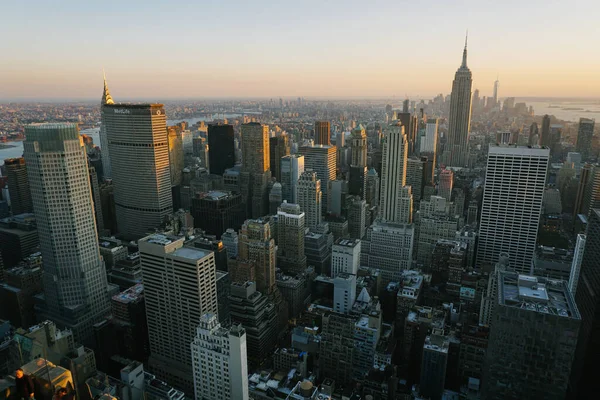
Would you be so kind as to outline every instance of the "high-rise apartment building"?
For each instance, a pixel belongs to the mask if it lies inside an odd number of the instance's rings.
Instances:
[[[242,141],[242,170],[240,177],[241,192],[247,207],[247,216],[254,218],[259,218],[268,214],[268,185],[271,179],[270,160],[269,126],[254,122],[243,124],[241,129]]]
[[[305,227],[305,213],[301,211],[300,206],[297,204],[283,202],[280,206],[277,213],[277,253],[277,264],[285,273],[293,275],[306,271],[306,259],[304,243]]]
[[[314,134],[314,143],[322,145],[331,145],[330,138],[331,134],[330,129],[330,121],[315,121]]]
[[[298,203],[298,181],[301,175],[304,171],[304,156],[295,154],[291,155],[287,155],[282,157],[280,161],[281,180],[280,180],[282,187],[282,199],[292,203]]]
[[[114,100],[110,94],[107,83],[106,77],[104,74],[104,84],[103,93],[100,106],[101,120],[100,132],[99,133],[101,150],[102,166],[104,177],[108,178],[112,177],[112,172],[110,156],[110,152],[108,144],[109,140],[107,135],[106,128],[104,120],[104,106],[114,104]]]
[[[333,243],[331,258],[331,277],[335,278],[339,273],[344,273],[356,275],[360,266],[361,250],[361,241],[358,239],[354,239],[340,238]]]
[[[190,346],[196,335],[196,330],[203,314],[210,313],[218,315],[215,260],[213,251],[184,247],[185,238],[157,234],[153,234],[142,239],[138,242],[144,281],[147,320],[151,354],[149,364],[155,374],[163,379],[167,380],[190,395],[194,391],[193,378],[193,365]]]
[[[321,206],[322,212],[326,212],[328,201],[328,188],[329,182],[335,180],[336,176],[336,147],[324,145],[316,145],[312,146],[303,146],[299,148],[299,153],[305,156],[305,170],[309,169],[316,172],[317,176],[321,183],[322,197],[322,201]]]
[[[483,371],[482,398],[491,399],[524,398],[565,399],[582,319],[565,281],[542,278],[503,271],[498,274],[498,294],[494,300],[496,302]]]
[[[4,160],[6,171],[8,187],[11,205],[11,210],[13,215],[17,215],[25,213],[31,213],[33,210],[32,200],[31,196],[26,164],[24,157],[12,158]]]
[[[447,201],[451,201],[451,198],[454,180],[454,174],[452,170],[445,169],[440,172],[439,176],[438,195],[445,198]]]
[[[576,147],[576,151],[580,153],[583,161],[588,161],[590,158],[592,147],[592,139],[594,130],[595,120],[587,118],[580,118],[579,123],[577,141]]]
[[[450,99],[450,107],[448,124],[448,141],[443,156],[445,164],[449,166],[464,167],[468,164],[469,156],[469,136],[471,115],[472,81],[472,74],[467,65],[467,44],[465,40],[465,46],[463,52],[462,64],[455,74]]]
[[[211,174],[219,175],[223,175],[226,169],[234,167],[235,163],[234,129],[232,125],[226,124],[210,124],[208,127],[209,164]]]
[[[166,216],[170,215],[173,210],[168,140],[165,111],[162,104],[106,104],[103,108],[103,117],[110,154],[117,222],[120,234],[128,238],[137,239],[160,226]]]
[[[196,399],[211,400],[229,399],[234,400],[249,400],[246,332],[241,325],[234,325],[229,328],[222,327],[219,323],[216,315],[206,314],[201,317],[195,338],[191,345],[192,358],[194,365],[194,382]]]
[[[520,273],[529,273],[532,259],[535,250],[539,221],[542,210],[542,202],[550,153],[548,148],[536,148],[489,145],[488,160],[480,219],[480,229],[476,264],[481,267],[494,264],[501,252],[507,252],[510,256],[511,265]]]
[[[289,137],[287,133],[283,133],[277,136],[269,138],[270,144],[269,143],[270,159],[270,169],[273,177],[275,177],[278,182],[281,182],[282,177],[281,174],[281,159],[286,156],[290,155],[291,148],[289,141]]]
[[[406,187],[407,160],[408,150],[406,137],[404,133],[404,128],[396,123],[388,126],[383,140],[382,163],[382,171],[380,193],[380,217],[386,221],[396,223],[407,223],[411,221],[412,215],[412,195],[410,187]]]
[[[37,124],[26,126],[25,131],[24,153],[38,232],[40,249],[44,262],[44,304],[37,317],[50,319],[60,325],[72,329],[77,340],[86,343],[93,335],[93,325],[101,320],[109,309],[109,304],[105,266],[99,251],[98,242],[85,148],[76,124],[62,123],[58,124]]]

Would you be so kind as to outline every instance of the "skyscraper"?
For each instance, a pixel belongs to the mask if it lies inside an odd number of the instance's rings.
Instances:
[[[358,239],[353,239],[341,238],[336,240],[332,247],[331,264],[331,277],[335,278],[340,273],[345,273],[353,275],[356,275],[360,266],[361,248],[361,241]]]
[[[447,201],[451,201],[451,196],[453,187],[454,175],[452,170],[445,169],[440,172],[439,179],[438,195],[445,198]]]
[[[127,238],[136,239],[142,237],[159,226],[173,210],[168,140],[164,108],[162,104],[105,104],[102,115],[108,141],[114,190],[115,207],[119,232]]]
[[[357,195],[364,199],[364,194],[366,187],[367,163],[367,138],[365,129],[362,125],[358,125],[351,133],[351,162],[349,172],[349,193],[353,195]]]
[[[276,283],[275,269],[276,263],[276,248],[274,239],[272,237],[270,224],[265,220],[253,220],[249,219],[244,222],[240,231],[238,241],[238,268],[246,267],[251,268],[254,272],[252,280],[256,282],[256,289],[265,294],[269,294],[275,289]],[[232,281],[238,281],[240,280],[232,276]],[[245,266],[239,266],[240,263],[245,264]]]
[[[331,145],[330,138],[331,133],[330,132],[330,121],[315,121],[314,134],[314,143],[324,145]]]
[[[107,292],[107,281],[105,268],[99,249],[85,149],[76,124],[37,124],[26,126],[25,131],[24,153],[39,237],[39,243],[44,263],[44,305],[38,317],[50,319],[60,325],[72,329],[77,340],[85,343],[93,336],[93,325],[101,320],[110,307]]]
[[[305,168],[306,170],[310,169],[316,172],[318,178],[321,182],[321,189],[323,194],[322,205],[322,212],[326,212],[328,201],[328,189],[329,181],[335,180],[336,176],[336,147],[324,145],[316,145],[312,146],[300,146],[299,153],[305,156]]]
[[[590,157],[592,148],[592,138],[594,130],[595,120],[586,118],[580,118],[579,123],[577,140],[576,151],[580,153],[583,161],[588,161]]]
[[[472,78],[472,74],[467,65],[467,43],[465,39],[462,63],[460,67],[457,71],[453,82],[450,103],[448,135],[448,141],[444,153],[444,161],[447,166],[463,167],[468,164],[469,156],[469,137],[471,114]]]
[[[543,116],[542,122],[542,126],[540,140],[540,145],[545,147],[549,147],[549,149],[552,145],[552,139],[550,133],[550,122],[551,124],[550,116],[546,114],[546,115]]]
[[[538,122],[533,122],[530,127],[529,131],[528,144],[529,146],[538,145],[540,141],[539,136],[539,129],[537,123]]]
[[[493,90],[493,100],[494,106],[498,104],[498,96],[499,82],[498,77],[494,83]]]
[[[108,144],[109,141],[107,135],[104,119],[104,106],[114,104],[114,101],[109,91],[105,74],[104,75],[104,86],[103,93],[100,106],[101,120],[100,132],[99,133],[101,150],[102,164],[103,173],[105,178],[109,178],[112,177],[112,173],[110,157],[110,152]]]
[[[412,207],[412,196],[410,187],[406,187],[407,154],[408,154],[407,142],[403,127],[397,123],[389,125],[383,140],[382,161],[382,172],[380,194],[381,198],[380,203],[380,217],[389,222],[403,223],[407,223],[411,221]]]
[[[232,125],[226,124],[210,124],[208,127],[209,164],[211,174],[219,175],[223,175],[226,169],[234,167],[235,163],[234,130]]]
[[[322,223],[322,199],[321,182],[318,178],[316,172],[308,170],[301,174],[297,183],[298,187],[297,194],[298,203],[301,209],[306,214],[306,227],[313,230]]]
[[[31,213],[33,208],[29,182],[27,175],[27,169],[24,157],[16,158],[5,159],[4,164],[6,169],[8,188],[11,204],[11,210],[13,215],[17,215],[25,213]]]
[[[306,256],[304,250],[305,220],[305,213],[301,211],[299,204],[284,203],[280,205],[277,214],[277,235],[278,239],[277,244],[277,264],[286,274],[295,275],[306,271]]]
[[[413,200],[416,205],[421,201],[424,183],[424,167],[425,162],[421,159],[417,157],[413,156],[407,159],[406,178],[406,185],[411,187],[411,192],[413,196]]]
[[[240,175],[242,196],[247,208],[247,215],[252,218],[259,218],[268,214],[268,184],[271,179],[270,162],[270,154],[269,129],[267,125],[263,125],[252,121],[251,123],[243,124],[241,129],[242,139],[242,171]]]
[[[168,134],[169,154],[170,169],[172,186],[179,186],[182,182],[183,171],[185,163],[184,162],[184,158],[183,143],[181,133],[177,126],[169,126],[167,130]]]
[[[245,400],[249,399],[247,355],[246,333],[242,325],[234,325],[229,328],[222,327],[219,323],[216,315],[210,314],[205,314],[201,318],[194,341],[191,345],[192,357],[194,364],[194,382],[196,399],[217,400],[226,399]]]
[[[270,144],[269,143],[270,149],[270,169],[273,177],[275,177],[278,182],[281,182],[281,161],[282,157],[288,156],[291,150],[289,140],[288,134],[284,133],[274,137],[269,138]]]
[[[425,136],[421,138],[420,149],[421,154],[425,153],[430,154],[435,154],[437,150],[438,132],[438,118],[427,118]]]
[[[536,243],[539,220],[542,210],[542,202],[549,159],[549,148],[536,148],[490,145],[489,150],[480,220],[480,232],[476,264],[481,267],[495,264],[501,251],[510,254],[510,265],[521,273],[529,273]]]
[[[298,203],[298,181],[301,175],[304,171],[304,156],[295,154],[293,155],[287,155],[281,158],[280,163],[282,191],[282,199],[292,203]]]
[[[214,252],[206,250],[184,247],[185,238],[158,234],[153,234],[138,241],[144,280],[144,289],[146,301],[146,311],[151,354],[149,363],[154,373],[162,379],[167,380],[187,393],[193,393],[193,363],[190,346],[196,335],[196,329],[200,323],[202,314],[210,313],[217,315],[218,311],[217,302],[216,273]]]

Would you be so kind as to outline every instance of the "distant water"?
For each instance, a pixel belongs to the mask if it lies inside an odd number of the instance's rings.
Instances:
[[[545,101],[528,101],[524,99],[516,99],[517,102],[524,101],[526,102],[528,106],[532,105],[536,116],[541,116],[546,114],[553,115],[559,119],[567,121],[577,122],[581,118],[585,118],[596,119],[600,124],[600,100],[554,100],[550,99]]]

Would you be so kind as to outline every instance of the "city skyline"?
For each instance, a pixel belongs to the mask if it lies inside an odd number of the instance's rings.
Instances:
[[[109,5],[73,4],[58,8],[38,2],[36,8],[12,4],[6,9],[6,32],[20,32],[6,46],[12,62],[0,67],[0,85],[3,89],[2,100],[65,99],[92,99],[97,96],[97,86],[104,66],[113,90],[132,99],[231,97],[359,97],[396,96],[429,97],[439,93],[449,93],[453,73],[458,63],[465,29],[470,31],[470,66],[474,74],[474,85],[483,95],[491,96],[496,76],[500,77],[500,97],[516,96],[594,97],[600,90],[600,81],[594,78],[600,64],[600,58],[585,50],[592,46],[593,26],[576,23],[578,12],[560,5],[535,2],[519,5],[520,13],[512,13],[506,5],[484,5],[471,2],[459,8],[439,2],[431,5],[437,12],[424,14],[421,9],[383,0],[370,7],[335,2],[326,4],[283,4],[266,1],[259,5],[241,3],[208,5],[180,4],[172,9],[164,9],[151,1],[140,4],[134,1],[112,12]],[[399,42],[411,49],[409,58],[402,57],[403,52],[393,52]],[[172,62],[156,63],[156,52],[169,54]],[[563,29],[547,30],[549,20],[562,22]],[[23,19],[32,26],[25,32],[20,31]],[[585,59],[587,63],[575,67],[570,60]],[[445,21],[451,18],[453,23],[449,28]],[[590,2],[588,12],[597,6]],[[50,28],[54,35],[43,35]],[[425,22],[431,29],[421,29]],[[175,20],[178,29],[171,29]]]

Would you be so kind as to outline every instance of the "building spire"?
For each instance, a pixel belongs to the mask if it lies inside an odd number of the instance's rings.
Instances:
[[[463,49],[463,57],[461,67],[466,68],[467,66],[467,51],[468,33],[468,28],[466,32],[464,51]]]
[[[108,87],[105,72],[103,67],[103,74],[104,86],[102,98],[101,103],[101,105],[110,104],[114,104],[114,100],[110,94]]]

